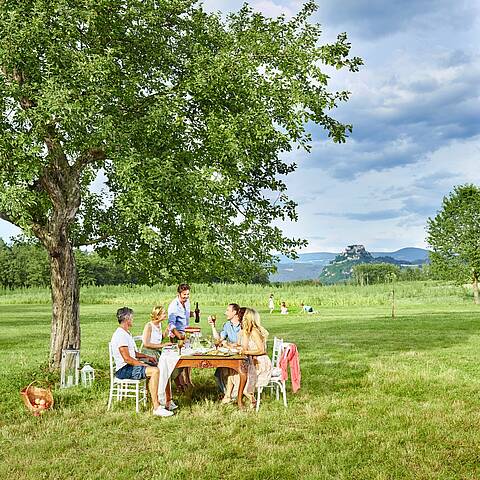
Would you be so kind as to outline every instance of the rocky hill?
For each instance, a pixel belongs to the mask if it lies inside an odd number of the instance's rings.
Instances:
[[[382,256],[374,257],[370,252],[366,251],[364,245],[350,245],[340,254],[335,257],[328,265],[323,268],[319,278],[322,283],[329,284],[336,283],[347,280],[351,277],[354,265],[369,263],[388,263],[401,266],[403,264],[410,264],[410,262],[395,259],[390,256]]]
[[[322,271],[331,261],[335,260],[338,254],[330,252],[313,252],[309,253],[300,253],[297,259],[293,260],[283,256],[279,256],[279,262],[277,266],[277,272],[270,275],[270,281],[275,282],[284,282],[314,279],[319,279]],[[419,265],[428,262],[428,251],[424,249],[412,247],[408,247],[390,252],[365,252],[374,257],[375,261],[379,262],[394,263],[395,259],[400,265]],[[343,281],[343,276],[339,276],[339,281]],[[390,261],[386,261],[385,257],[390,257]]]

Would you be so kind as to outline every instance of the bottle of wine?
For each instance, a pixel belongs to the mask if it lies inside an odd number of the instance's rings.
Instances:
[[[200,312],[198,302],[196,302],[196,306],[194,311],[195,317],[195,323],[199,323],[200,321]]]

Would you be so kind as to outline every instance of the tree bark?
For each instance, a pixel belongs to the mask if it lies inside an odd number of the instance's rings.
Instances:
[[[473,280],[472,284],[473,288],[474,302],[475,304],[479,304],[480,303],[479,296],[478,277],[478,275],[475,271],[473,275]]]
[[[54,234],[41,235],[49,254],[51,271],[51,285],[52,313],[50,347],[49,362],[50,369],[54,370],[60,368],[62,350],[69,348],[80,349],[80,332],[79,299],[80,294],[77,269],[72,245],[68,238],[67,232],[54,229]]]
[[[50,368],[57,369],[60,365],[62,349],[71,348],[80,349],[79,288],[77,269],[72,246],[65,235],[55,243],[54,248],[49,249],[51,269],[52,322],[51,327],[51,338],[49,362]]]

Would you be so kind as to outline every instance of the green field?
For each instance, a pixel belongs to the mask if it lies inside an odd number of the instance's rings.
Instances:
[[[194,371],[195,390],[189,395],[173,393],[180,408],[175,416],[167,419],[153,418],[147,411],[136,415],[132,404],[116,404],[113,412],[105,412],[109,386],[107,343],[116,325],[114,311],[126,303],[136,311],[133,333],[140,333],[153,304],[173,298],[173,287],[89,287],[82,290],[82,360],[93,363],[98,379],[93,389],[75,388],[59,391],[58,377],[45,371],[45,362],[49,347],[50,309],[46,290],[0,291],[0,472],[3,478],[32,479],[150,478],[163,479],[374,479],[453,479],[480,478],[480,309],[473,304],[468,292],[454,285],[429,282],[396,285],[397,319],[390,318],[391,285],[319,287],[195,286],[191,300],[200,302],[204,331],[207,312],[221,315],[227,302],[234,301],[258,308],[271,337],[278,335],[297,344],[301,355],[302,389],[295,395],[288,391],[289,409],[266,395],[258,414],[218,404],[211,370]],[[18,391],[35,378],[54,387],[56,409],[37,419],[25,411]],[[292,310],[288,317],[265,312],[269,292],[274,292],[276,301],[285,300]],[[301,315],[298,306],[301,301],[317,306],[319,315]]]

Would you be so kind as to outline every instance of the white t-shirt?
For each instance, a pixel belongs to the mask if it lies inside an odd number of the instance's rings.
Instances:
[[[119,348],[126,346],[128,347],[129,355],[134,358],[136,358],[136,347],[135,343],[131,334],[119,326],[116,331],[113,333],[111,341],[113,355],[115,363],[115,371],[117,371],[127,364],[120,353]]]

